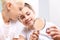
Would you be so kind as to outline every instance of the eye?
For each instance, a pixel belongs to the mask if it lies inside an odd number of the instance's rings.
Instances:
[[[23,19],[26,17],[22,15],[21,14],[20,18]]]
[[[29,17],[30,13],[30,12],[26,12],[26,13]]]

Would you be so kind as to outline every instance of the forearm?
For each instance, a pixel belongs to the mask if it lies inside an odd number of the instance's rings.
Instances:
[[[20,35],[18,40],[26,40],[24,36]]]
[[[18,40],[18,38],[13,38],[13,40]]]

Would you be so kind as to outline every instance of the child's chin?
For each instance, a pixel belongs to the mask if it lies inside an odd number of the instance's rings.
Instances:
[[[28,24],[28,26],[32,26],[34,24],[30,23],[32,24]]]
[[[31,22],[28,23],[24,25],[29,26],[30,26],[34,24]]]

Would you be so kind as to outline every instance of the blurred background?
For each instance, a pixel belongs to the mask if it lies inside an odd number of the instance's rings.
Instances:
[[[2,5],[1,0],[0,1],[0,13],[2,10]]]
[[[40,17],[44,18],[48,21],[50,21],[59,26],[60,26],[60,0],[23,0],[26,2],[30,4],[30,6],[31,4],[34,10],[35,10],[36,16],[36,17]],[[0,1],[0,13],[2,10],[1,0]]]

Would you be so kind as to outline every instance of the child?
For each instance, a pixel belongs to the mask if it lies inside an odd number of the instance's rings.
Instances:
[[[23,0],[2,0],[2,13],[0,13],[0,40],[19,40],[17,38],[19,37],[18,32],[19,31],[20,33],[22,31],[23,27],[22,27],[20,22],[18,20],[19,13],[21,13],[20,8],[21,10],[24,6]],[[19,30],[20,28],[20,31]]]
[[[21,13],[20,14],[19,19],[21,23],[23,23],[25,26],[25,28],[23,32],[24,36],[27,40],[52,40],[51,36],[49,36],[46,32],[47,29],[56,25],[52,24],[54,23],[48,22],[46,20],[39,18],[35,18],[35,13],[31,6],[27,3],[25,3],[24,7],[21,11],[23,12]]]

